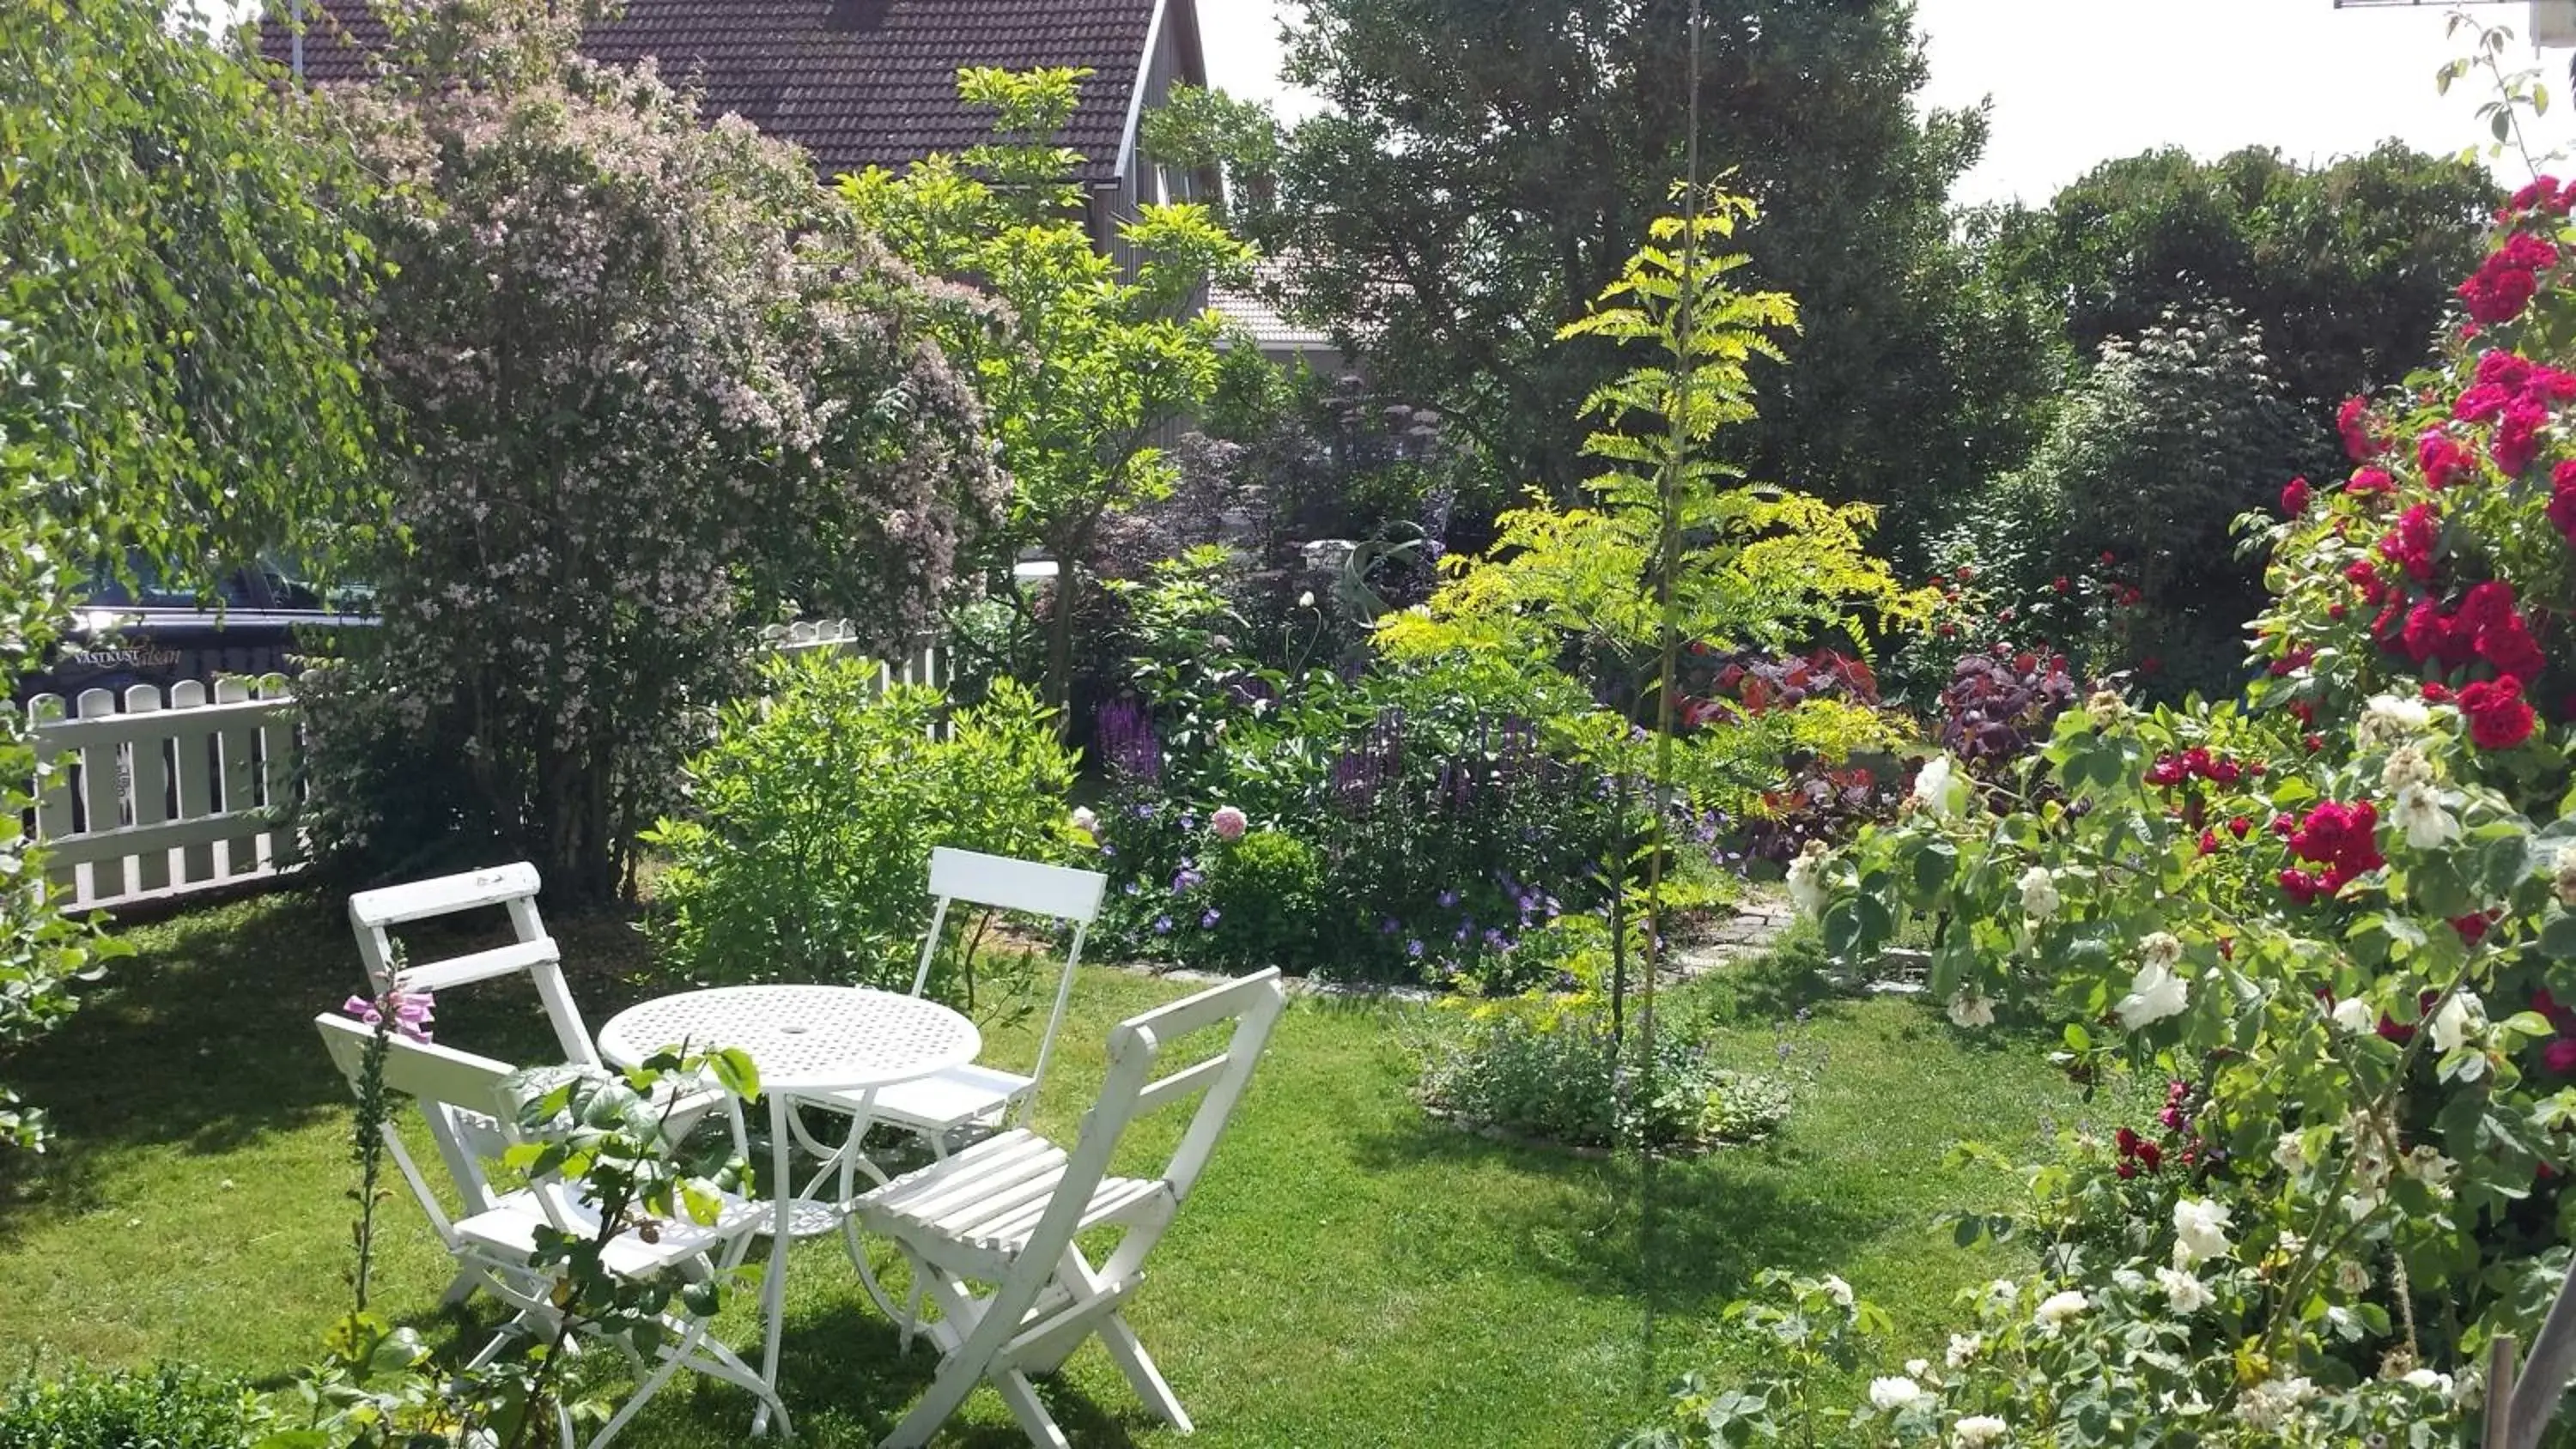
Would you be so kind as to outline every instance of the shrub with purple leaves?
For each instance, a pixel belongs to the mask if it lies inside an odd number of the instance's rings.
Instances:
[[[1999,643],[1958,658],[1949,684],[1942,690],[1939,735],[1942,746],[1976,772],[1989,775],[2027,754],[2048,738],[2055,718],[2078,700],[2078,686],[2063,656],[2015,649]]]

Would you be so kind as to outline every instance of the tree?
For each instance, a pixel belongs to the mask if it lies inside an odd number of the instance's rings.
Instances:
[[[409,180],[374,206],[369,222],[394,273],[380,295],[372,368],[388,426],[406,441],[382,460],[401,536],[379,559],[380,628],[340,679],[313,697],[316,834],[345,864],[370,873],[408,866],[416,849],[512,849],[537,861],[552,889],[583,900],[631,890],[636,833],[674,806],[682,763],[707,735],[711,706],[745,687],[758,627],[799,611],[848,613],[892,646],[930,617],[972,535],[997,521],[1001,492],[971,391],[927,336],[920,282],[855,231],[797,151],[730,117],[704,126],[693,103],[644,71],[596,67],[570,56],[575,27],[527,2],[482,31],[430,26],[401,39],[394,76],[336,99],[364,128],[372,162]]]
[[[1606,340],[1552,346],[1553,331],[1619,274],[1635,238],[1669,206],[1687,135],[1687,0],[1308,0],[1291,40],[1286,73],[1329,103],[1283,138],[1274,206],[1244,209],[1247,234],[1293,268],[1282,297],[1296,315],[1333,329],[1387,391],[1441,409],[1513,484],[1533,481],[1570,500],[1585,472],[1576,406],[1620,366]],[[1875,500],[1914,509],[2018,459],[2034,431],[2022,414],[2057,381],[2043,319],[2017,301],[1963,289],[1945,210],[1946,189],[1983,147],[1984,119],[1977,112],[1916,112],[1924,65],[1904,0],[1758,0],[1706,21],[1702,147],[1733,187],[1759,197],[1770,222],[1747,245],[1753,280],[1802,299],[1805,334],[1783,345],[1792,362],[1739,446],[1752,472],[1839,500]]]
[[[371,262],[336,207],[365,189],[350,149],[314,110],[281,93],[242,49],[168,18],[155,0],[39,0],[0,8],[0,678],[12,683],[50,650],[95,566],[138,554],[174,577],[208,578],[261,547],[295,543],[311,555],[326,542],[315,524],[360,516],[367,431],[354,355]],[[47,897],[43,855],[23,834],[34,762],[16,710],[0,722],[0,1053],[68,1011],[65,985],[108,953],[112,943],[64,920]],[[0,1146],[42,1141],[42,1117],[0,1088]]]
[[[1042,547],[1058,565],[1050,612],[1045,702],[1061,710],[1067,700],[1086,561],[1104,517],[1169,492],[1173,471],[1156,439],[1210,394],[1218,377],[1223,324],[1196,302],[1212,278],[1241,276],[1252,257],[1200,204],[1146,204],[1117,233],[1132,270],[1097,250],[1083,224],[1076,153],[1050,143],[1070,118],[1084,71],[967,69],[958,73],[962,98],[997,112],[996,138],[957,157],[932,155],[898,175],[879,167],[841,180],[840,190],[861,224],[880,234],[898,255],[925,271],[970,282],[1001,306],[955,305],[940,313],[941,342],[973,378],[1015,489],[1006,541]]]
[[[2112,337],[2137,338],[2173,310],[2232,304],[2263,333],[2291,399],[2329,409],[2344,397],[2391,384],[2430,359],[2454,280],[2475,265],[2483,223],[2500,196],[2474,164],[2418,153],[2392,140],[2366,154],[2306,170],[2268,149],[2248,148],[2204,164],[2175,148],[2104,162],[2037,210],[2009,209],[1981,218],[1998,274],[2010,284],[2030,287],[2064,312],[2066,340],[2088,358]]]

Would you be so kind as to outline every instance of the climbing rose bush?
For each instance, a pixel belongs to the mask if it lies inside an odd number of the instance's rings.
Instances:
[[[708,733],[713,705],[744,690],[758,627],[793,612],[841,613],[867,624],[872,647],[894,646],[931,616],[965,537],[997,523],[1002,491],[971,392],[926,334],[929,287],[861,238],[800,153],[730,116],[703,126],[694,106],[650,71],[595,67],[569,56],[570,26],[532,11],[493,33],[421,45],[385,82],[337,98],[379,168],[400,178],[369,218],[390,271],[376,307],[374,369],[389,432],[408,440],[385,457],[397,544],[381,559],[381,626],[353,668],[315,693],[317,838],[324,850],[370,872],[425,868],[415,848],[509,849],[537,860],[551,889],[596,898],[630,884],[636,831],[675,806],[682,763]]]
[[[2173,1083],[2163,1112],[2092,1162],[2055,1163],[2033,1221],[2061,1236],[2091,1218],[2096,1250],[2047,1256],[2047,1272],[2020,1291],[2082,1296],[2084,1314],[1978,1330],[2021,1355],[2004,1384],[1970,1375],[1907,1410],[1927,1432],[1972,1409],[2007,1417],[2015,1442],[2094,1442],[2166,1412],[2288,1442],[2369,1431],[2378,1396],[2413,1394],[2413,1440],[2477,1393],[2473,1366],[2499,1330],[2529,1339],[2567,1267],[2576,1144],[2576,818],[2569,817],[2569,727],[2576,700],[2576,440],[2566,433],[2576,394],[2576,299],[2565,290],[2568,193],[2543,180],[2502,211],[2492,255],[2459,290],[2469,315],[2444,363],[2386,398],[2353,400],[2338,416],[2352,472],[2283,490],[2284,519],[2248,522],[2269,537],[2271,603],[2255,624],[2262,671],[2243,703],[2141,714],[2107,693],[2060,717],[2045,751],[2001,790],[1944,785],[1809,874],[1828,944],[1844,956],[1872,956],[1909,915],[1937,922],[1930,987],[1960,1020],[2013,1009],[2063,1022],[2065,1068],[2089,1082],[2134,1073]],[[2094,1357],[2065,1357],[2069,1332],[2115,1305],[2119,1344],[2154,1343],[2163,1368],[2133,1394]],[[2105,1212],[2093,1181],[2124,1191]]]

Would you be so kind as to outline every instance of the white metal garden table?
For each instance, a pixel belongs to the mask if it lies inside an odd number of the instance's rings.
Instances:
[[[782,1331],[787,1248],[797,1238],[829,1230],[842,1222],[843,1204],[811,1193],[836,1180],[845,1161],[881,1184],[887,1179],[859,1151],[869,1122],[864,1110],[854,1120],[845,1143],[827,1146],[807,1133],[795,1110],[800,1093],[863,1093],[970,1063],[981,1049],[980,1032],[965,1016],[929,1000],[880,990],[822,985],[728,986],[688,992],[643,1003],[618,1014],[600,1031],[599,1046],[605,1060],[630,1069],[665,1047],[738,1048],[753,1058],[769,1106],[776,1200],[772,1250],[763,1281],[765,1334],[761,1376],[775,1390]],[[824,1162],[804,1195],[797,1192],[790,1154],[799,1142]],[[852,1257],[869,1292],[883,1305],[886,1301],[854,1244]],[[753,1428],[766,1429],[765,1405]]]

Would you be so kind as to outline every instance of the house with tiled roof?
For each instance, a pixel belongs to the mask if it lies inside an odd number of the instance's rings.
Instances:
[[[1195,0],[627,0],[622,13],[586,29],[581,53],[601,63],[631,64],[651,56],[666,77],[700,89],[708,115],[738,114],[763,131],[803,146],[823,179],[877,165],[899,168],[934,152],[959,152],[990,135],[991,114],[959,101],[956,72],[963,67],[1090,69],[1064,143],[1085,157],[1079,177],[1090,191],[1092,235],[1104,251],[1115,252],[1116,227],[1142,202],[1189,199],[1213,188],[1214,178],[1158,166],[1141,155],[1140,119],[1178,84],[1207,84]],[[367,81],[386,31],[366,0],[300,0],[306,27],[272,23],[262,34],[263,51],[315,82]]]

